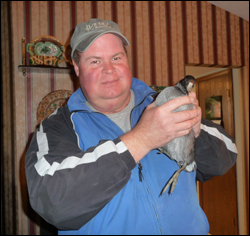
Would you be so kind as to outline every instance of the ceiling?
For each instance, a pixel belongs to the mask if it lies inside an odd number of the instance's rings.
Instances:
[[[221,8],[242,18],[248,21],[249,21],[249,1],[206,1]]]

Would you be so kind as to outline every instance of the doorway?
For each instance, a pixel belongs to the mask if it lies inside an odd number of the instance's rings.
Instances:
[[[236,165],[235,165],[223,176],[214,177],[210,180],[204,183],[198,183],[198,193],[201,206],[207,216],[210,226],[210,233],[220,235],[238,234],[238,223],[237,200],[236,168]],[[211,97],[220,96],[222,99],[222,115],[221,124],[228,133],[234,138],[234,125],[233,102],[232,74],[231,70],[222,68],[198,67],[190,67],[186,66],[186,75],[190,74],[196,77],[196,86],[195,90],[202,112],[203,119],[205,117],[205,99]]]

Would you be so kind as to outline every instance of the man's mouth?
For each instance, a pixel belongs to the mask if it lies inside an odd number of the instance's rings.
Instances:
[[[112,80],[108,80],[104,82],[102,82],[102,84],[107,85],[112,84],[118,82],[119,79],[114,79]]]

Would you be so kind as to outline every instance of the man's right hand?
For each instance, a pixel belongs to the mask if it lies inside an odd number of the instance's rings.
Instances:
[[[120,137],[122,141],[123,141],[134,158],[136,162],[139,162],[150,150],[158,148],[163,146],[177,137],[183,136],[187,134],[191,131],[192,127],[199,122],[199,110],[197,109],[178,112],[173,113],[172,111],[184,104],[195,103],[194,98],[189,96],[184,96],[172,100],[167,102],[160,106],[156,107],[154,104],[154,102],[147,107],[143,113],[141,118],[135,127],[129,132]]]

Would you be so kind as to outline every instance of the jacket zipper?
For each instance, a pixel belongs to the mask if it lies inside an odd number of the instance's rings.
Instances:
[[[143,167],[140,161],[138,162],[139,178],[139,182],[142,182],[142,180],[145,180],[144,175],[143,177],[142,171]],[[132,119],[132,113],[135,108],[143,103],[144,101],[151,93],[149,93],[139,104],[132,109],[130,116],[130,125],[132,130],[131,117]],[[153,202],[151,203],[154,210],[154,212],[156,217],[157,223],[158,221],[158,225],[160,232],[161,236],[162,234],[162,233],[159,223],[158,215],[154,206]],[[148,194],[150,194],[149,191],[150,190],[146,187]]]
[[[159,223],[158,215],[153,204],[152,202],[152,205],[155,213],[158,224],[159,229],[160,231],[161,236],[162,234],[162,233]]]
[[[151,197],[150,197],[153,210],[157,221],[158,227],[159,230],[161,235],[162,235],[162,231],[160,226],[159,219],[156,209],[152,200]],[[150,195],[150,193],[149,189],[147,185],[147,178],[146,180],[142,174],[141,172],[142,179],[143,178],[145,183],[145,187],[147,191],[148,195]],[[142,166],[140,162],[138,162],[138,164],[139,172],[140,173],[140,167],[142,171]],[[142,182],[140,179],[140,174],[139,173],[139,177],[140,182]]]
[[[130,125],[132,131],[131,117],[132,119],[132,113],[134,109],[142,104],[146,98],[152,94],[156,93],[155,92],[151,92],[145,96],[139,104],[138,102],[138,106],[137,104],[131,111],[130,116]],[[139,176],[139,180],[141,183],[144,178],[142,173],[142,169],[143,167],[141,163],[140,162],[139,160],[138,164]]]

